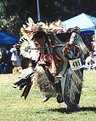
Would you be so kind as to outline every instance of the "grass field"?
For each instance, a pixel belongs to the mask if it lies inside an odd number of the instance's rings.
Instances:
[[[31,90],[29,94],[27,99],[25,101],[24,99],[20,97],[22,93],[22,91],[14,89],[9,85],[15,82],[18,76],[18,74],[12,74],[0,75],[0,121],[96,121],[96,71],[85,71],[84,74],[84,80],[82,93],[80,102],[81,110],[76,112],[68,113],[66,110],[66,106],[64,103],[60,104],[57,103],[55,99],[56,98],[52,98],[47,102],[43,103],[42,101],[42,97],[40,96],[39,91],[38,89],[31,88]]]

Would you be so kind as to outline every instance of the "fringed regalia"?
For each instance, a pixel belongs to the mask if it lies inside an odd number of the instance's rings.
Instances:
[[[35,61],[36,62],[36,66],[34,69],[34,74],[32,74],[31,79],[34,85],[34,86],[38,86],[42,94],[46,96],[50,95],[51,96],[56,95],[57,92],[59,97],[59,99],[57,96],[57,101],[60,102],[65,102],[69,109],[70,108],[75,108],[79,103],[81,93],[82,89],[83,78],[82,61],[84,57],[84,56],[88,51],[85,44],[83,42],[81,37],[76,30],[76,27],[73,31],[69,32],[67,31],[66,33],[62,28],[60,20],[55,23],[47,25],[45,23],[41,22],[38,22],[36,25],[29,17],[29,24],[28,22],[26,27],[25,25],[23,28],[22,34],[24,35],[21,37],[27,37],[27,39],[23,40],[23,43],[20,39],[21,44],[20,51],[21,51],[21,55],[26,58],[30,58],[30,59]],[[44,46],[38,47],[37,46],[35,42],[39,40],[40,38],[42,41],[42,37],[44,37],[44,35],[46,40],[44,40]],[[38,36],[39,34],[39,39],[38,37],[34,39],[34,35],[37,33]],[[44,34],[41,37],[40,32]],[[30,32],[26,29],[28,29],[31,28]],[[44,50],[44,51],[39,50],[41,49]],[[60,101],[61,99],[62,97],[62,101]],[[59,91],[59,92],[57,91],[58,89]],[[39,45],[41,42],[40,40],[40,42]],[[57,85],[60,84],[59,86]],[[47,36],[47,40],[46,38]]]
[[[55,79],[53,75],[54,73],[55,75],[56,71],[55,62],[54,62],[52,54],[53,54],[52,49],[50,52],[48,45],[49,44],[45,42],[41,49],[40,60],[39,58],[38,63],[35,69],[36,69],[36,71],[33,78],[33,82],[36,82],[34,83],[36,87],[37,84],[38,86],[39,87],[41,92],[43,95],[44,96],[51,97],[49,96],[54,96],[56,92],[56,91],[53,85],[55,83]]]
[[[61,70],[61,72],[60,70],[58,75],[62,75],[62,78],[60,78],[62,90],[63,99],[65,103],[66,103],[68,107],[73,108],[75,108],[79,103],[82,87],[83,79],[83,77],[82,62],[83,56],[86,52],[87,53],[88,50],[84,44],[81,37],[80,36],[80,35],[74,32],[74,33],[69,34],[71,35],[67,38],[67,42],[62,41],[59,39],[59,35],[51,35],[51,38],[52,44],[56,46],[55,50],[53,51],[55,51],[55,55],[56,55],[61,59],[63,67],[62,65]],[[59,64],[58,65],[59,67]]]
[[[33,84],[35,87],[39,87],[40,90],[43,96],[51,96],[55,94],[55,90],[52,84],[52,83],[48,77],[48,74],[47,76],[46,72],[42,66],[38,66],[35,73],[34,74],[33,80]]]

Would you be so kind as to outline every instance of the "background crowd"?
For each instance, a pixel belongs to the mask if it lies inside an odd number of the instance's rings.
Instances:
[[[16,67],[21,67],[21,61],[22,59],[19,53],[19,50],[17,46],[16,45],[12,45],[9,47],[5,47],[7,46],[0,47],[0,74],[4,74],[11,73],[13,72],[13,68]],[[87,42],[88,48],[89,46],[89,53],[87,53],[87,56],[86,54],[84,61],[83,59],[83,64],[82,68],[85,70],[96,70],[96,48],[95,44],[96,42],[92,43],[90,43],[88,46],[88,43]]]
[[[13,68],[17,66],[20,66],[20,61],[19,57],[20,59],[18,48],[17,50],[16,45],[12,45],[10,48],[2,47],[0,49],[0,74],[3,74],[12,73]]]

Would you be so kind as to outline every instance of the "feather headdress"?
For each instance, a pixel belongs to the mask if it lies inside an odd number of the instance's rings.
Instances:
[[[41,30],[47,33],[47,32],[51,32],[55,33],[59,30],[63,30],[62,22],[60,20],[52,22],[48,24],[49,23],[40,22],[34,23],[33,19],[30,17],[29,16],[27,23],[26,21],[26,25],[24,24],[22,28],[21,26],[21,32],[24,36],[24,34],[30,35],[31,33],[31,36],[35,34],[37,32]],[[64,30],[65,32],[65,27]]]

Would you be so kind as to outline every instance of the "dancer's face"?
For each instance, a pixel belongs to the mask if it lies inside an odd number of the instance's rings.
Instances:
[[[45,37],[41,37],[43,38],[36,39],[36,41],[39,47],[40,45],[40,47],[44,46],[45,42]]]

